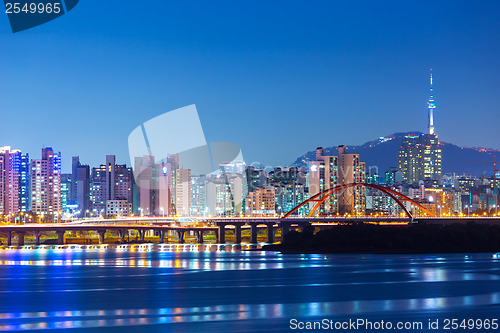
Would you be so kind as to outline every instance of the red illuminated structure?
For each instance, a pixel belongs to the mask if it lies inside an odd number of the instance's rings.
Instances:
[[[379,185],[364,183],[350,183],[352,184],[341,185],[324,191],[313,196],[300,204],[284,215],[283,218],[286,218],[290,216],[300,208],[303,206],[312,202],[316,202],[312,210],[309,212],[308,217],[312,217],[315,212],[323,202],[327,199],[329,195],[351,187],[360,186],[375,189],[384,193],[389,196],[396,201],[396,202],[403,210],[409,218],[413,218],[413,216],[407,209],[402,202],[406,201],[409,202],[423,210],[425,213],[432,217],[436,216],[435,215],[422,206],[411,199],[397,192],[384,187]]]

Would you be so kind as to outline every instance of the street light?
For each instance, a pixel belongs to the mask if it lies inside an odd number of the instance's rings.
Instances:
[[[162,211],[162,215],[164,218],[164,211],[163,207],[160,207],[160,210]]]
[[[88,216],[89,210],[88,209],[84,212],[86,213],[85,216],[86,218]]]

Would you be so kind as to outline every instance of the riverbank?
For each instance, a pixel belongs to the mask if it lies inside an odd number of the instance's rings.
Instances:
[[[306,228],[303,232],[291,231],[285,235],[283,244],[267,245],[261,249],[267,251],[279,251],[283,253],[359,253],[382,254],[398,254],[407,253],[411,254],[428,253],[500,252],[500,225],[482,225],[471,222],[466,224],[455,224],[443,226],[432,224],[433,225],[418,224],[406,226],[354,225],[340,225],[314,233],[313,228]]]

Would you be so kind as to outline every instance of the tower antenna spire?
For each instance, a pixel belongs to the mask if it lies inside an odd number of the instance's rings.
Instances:
[[[428,103],[427,101],[428,106],[429,118],[429,131],[428,129],[429,134],[435,134],[434,119],[433,114],[436,107],[436,106],[433,95],[433,86],[432,67],[430,70],[430,95]]]

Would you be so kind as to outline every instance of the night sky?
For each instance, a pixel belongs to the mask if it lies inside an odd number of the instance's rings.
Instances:
[[[480,146],[500,149],[500,92],[500,1],[233,1],[112,1],[82,0],[72,11],[56,20],[30,30],[12,34],[5,12],[0,14],[0,146],[9,145],[27,152],[34,158],[39,158],[42,145],[52,146],[63,154],[63,170],[69,171],[72,155],[79,155],[82,162],[94,166],[105,162],[105,154],[116,154],[119,163],[128,163],[127,136],[141,123],[170,110],[196,103],[207,141],[229,141],[240,145],[247,163],[258,161],[266,165],[289,165],[300,155],[319,146],[363,143],[394,132],[426,130],[429,69],[433,68],[437,109],[435,113],[436,131],[442,140],[464,146]]]

